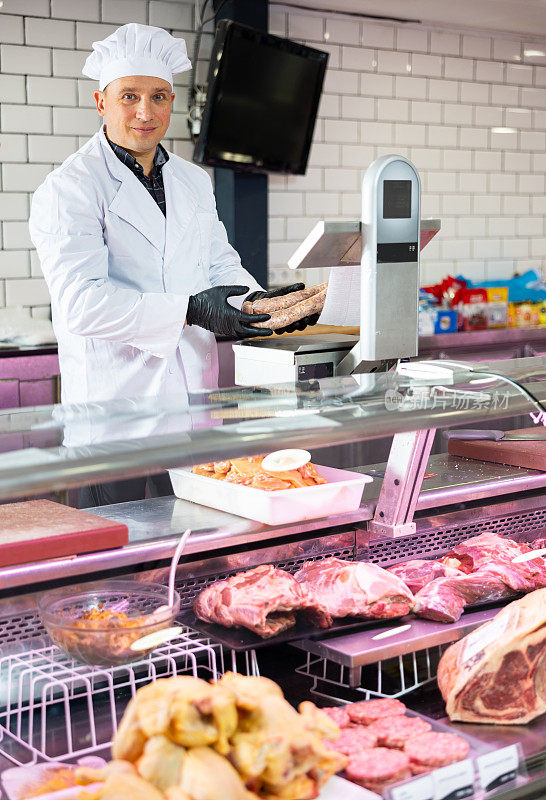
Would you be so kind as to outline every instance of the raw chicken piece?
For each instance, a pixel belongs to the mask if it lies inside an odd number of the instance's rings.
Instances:
[[[180,746],[175,744],[161,734],[151,738],[147,741],[142,755],[136,764],[139,775],[164,793],[169,787],[179,785],[186,758],[186,750]]]
[[[179,787],[188,796],[194,800],[258,800],[257,795],[247,790],[242,779],[233,766],[227,760],[211,749],[206,747],[196,747],[187,751]],[[172,799],[177,797],[171,794]]]
[[[97,782],[104,782],[109,777],[113,775],[136,775],[136,771],[134,765],[128,761],[120,760],[115,760],[108,763],[102,767],[96,768],[82,766],[78,766],[75,772],[77,785],[88,785]]]
[[[218,683],[226,688],[234,694],[236,707],[246,710],[252,710],[259,706],[264,697],[269,695],[277,697],[284,698],[283,692],[277,683],[267,678],[255,676],[246,676],[236,673],[227,671]]]
[[[135,696],[129,703],[122,718],[112,744],[112,755],[115,760],[125,760],[129,762],[134,762],[142,754],[146,739],[140,727],[137,711],[137,700]]]
[[[84,800],[164,800],[164,794],[136,774],[120,773],[116,773],[109,776],[102,787],[96,792],[88,793]]]

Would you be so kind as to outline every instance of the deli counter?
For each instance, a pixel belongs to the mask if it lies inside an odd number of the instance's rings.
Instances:
[[[131,695],[149,681],[181,673],[212,679],[229,670],[274,678],[292,703],[310,700],[327,707],[376,698],[397,698],[435,730],[455,733],[469,743],[469,754],[458,774],[445,775],[449,791],[423,775],[389,787],[383,796],[391,799],[461,797],[538,798],[546,795],[546,716],[523,725],[450,722],[435,679],[438,662],[447,647],[494,618],[514,597],[469,606],[455,623],[414,617],[342,626],[309,634],[306,628],[258,642],[244,636],[218,637],[205,627],[192,627],[192,606],[199,592],[216,581],[266,563],[293,574],[305,564],[331,557],[388,567],[415,559],[439,559],[461,542],[488,531],[521,543],[546,536],[546,468],[514,466],[441,453],[432,455],[434,438],[450,427],[495,428],[499,420],[524,417],[539,434],[546,418],[546,356],[486,363],[447,362],[444,369],[421,374],[395,371],[271,387],[231,388],[159,400],[128,400],[83,406],[16,409],[0,413],[0,499],[4,504],[88,485],[289,448],[306,448],[319,466],[354,444],[389,436],[393,439],[387,463],[348,465],[350,471],[371,476],[357,509],[271,525],[171,496],[86,510],[128,530],[128,542],[121,547],[82,550],[73,554],[6,564],[0,567],[0,768],[60,761],[69,764],[91,754],[108,757],[111,740]],[[181,599],[178,636],[133,665],[87,666],[68,656],[49,639],[37,603],[58,588],[84,589],[88,583],[116,579],[138,583],[168,583],[170,562],[182,532],[192,530],[175,573],[175,587]],[[490,779],[494,752],[506,766]]]

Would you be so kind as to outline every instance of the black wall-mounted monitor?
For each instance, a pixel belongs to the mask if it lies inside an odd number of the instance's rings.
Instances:
[[[207,95],[200,135],[195,145],[194,162],[253,172],[273,172],[291,174],[305,174],[328,57],[328,53],[224,19],[218,24],[209,70]]]

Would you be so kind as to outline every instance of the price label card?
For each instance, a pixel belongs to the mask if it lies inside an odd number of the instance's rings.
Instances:
[[[481,756],[476,759],[482,788],[486,793],[516,779],[518,773],[519,761],[519,754],[517,746],[514,744]]]
[[[434,800],[434,787],[431,775],[424,775],[405,784],[391,789],[390,796],[390,800]]]
[[[474,766],[471,758],[460,762],[435,770],[433,774],[434,790],[434,800],[461,800],[474,794]]]

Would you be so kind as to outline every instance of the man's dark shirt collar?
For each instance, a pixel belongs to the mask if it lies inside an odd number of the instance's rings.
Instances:
[[[169,155],[162,145],[158,143],[154,157],[154,163],[151,176],[145,175],[143,168],[137,160],[121,146],[113,142],[106,137],[109,144],[118,159],[130,169],[151,195],[165,216],[166,216],[166,206],[162,172],[162,167],[169,159]]]

